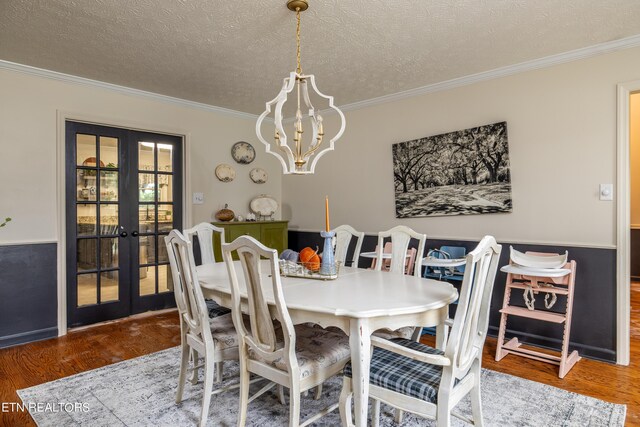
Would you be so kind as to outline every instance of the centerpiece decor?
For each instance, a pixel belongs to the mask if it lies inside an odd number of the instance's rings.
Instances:
[[[333,275],[337,274],[337,267],[334,259],[333,238],[336,232],[330,231],[329,206],[328,196],[325,197],[325,218],[326,224],[325,231],[321,232],[321,235],[324,239],[324,244],[320,269],[320,274],[327,275]]]

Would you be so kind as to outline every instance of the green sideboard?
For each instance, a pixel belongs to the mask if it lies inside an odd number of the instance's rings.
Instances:
[[[277,249],[279,254],[288,247],[288,221],[256,221],[254,222],[214,222],[211,224],[225,229],[225,238],[226,242],[230,242],[243,235],[249,235],[257,239],[267,247]],[[216,261],[222,261],[220,241],[219,235],[214,233],[214,253]]]

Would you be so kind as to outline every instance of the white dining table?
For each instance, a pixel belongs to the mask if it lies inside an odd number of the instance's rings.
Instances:
[[[323,327],[334,326],[344,331],[350,338],[355,426],[366,427],[368,416],[369,374],[371,354],[370,333],[382,328],[396,329],[406,326],[437,326],[437,346],[442,348],[444,337],[444,323],[448,315],[448,305],[459,297],[456,289],[449,283],[435,280],[352,267],[342,267],[338,278],[333,280],[321,280],[293,277],[282,277],[282,286],[287,307],[294,324],[311,322]],[[222,306],[231,307],[230,285],[225,263],[197,266],[198,279],[205,298],[213,299]],[[263,280],[267,302],[275,305],[270,280]],[[246,288],[243,274],[237,274],[241,291],[246,298]],[[265,263],[261,268],[261,274],[268,276],[269,268]],[[236,271],[242,271],[241,266],[237,260]]]

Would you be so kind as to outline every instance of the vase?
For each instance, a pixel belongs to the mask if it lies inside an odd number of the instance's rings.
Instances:
[[[322,259],[320,269],[320,274],[329,276],[337,274],[337,267],[334,258],[332,239],[335,235],[335,232],[330,231],[326,232],[324,231],[320,233],[324,240],[324,245],[322,255]]]

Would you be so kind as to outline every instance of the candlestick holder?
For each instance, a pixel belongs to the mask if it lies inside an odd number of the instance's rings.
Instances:
[[[324,240],[324,245],[322,255],[322,259],[320,269],[320,274],[328,276],[337,274],[337,266],[334,259],[334,254],[333,249],[332,238],[335,236],[335,232],[331,231],[324,231],[320,233]]]

